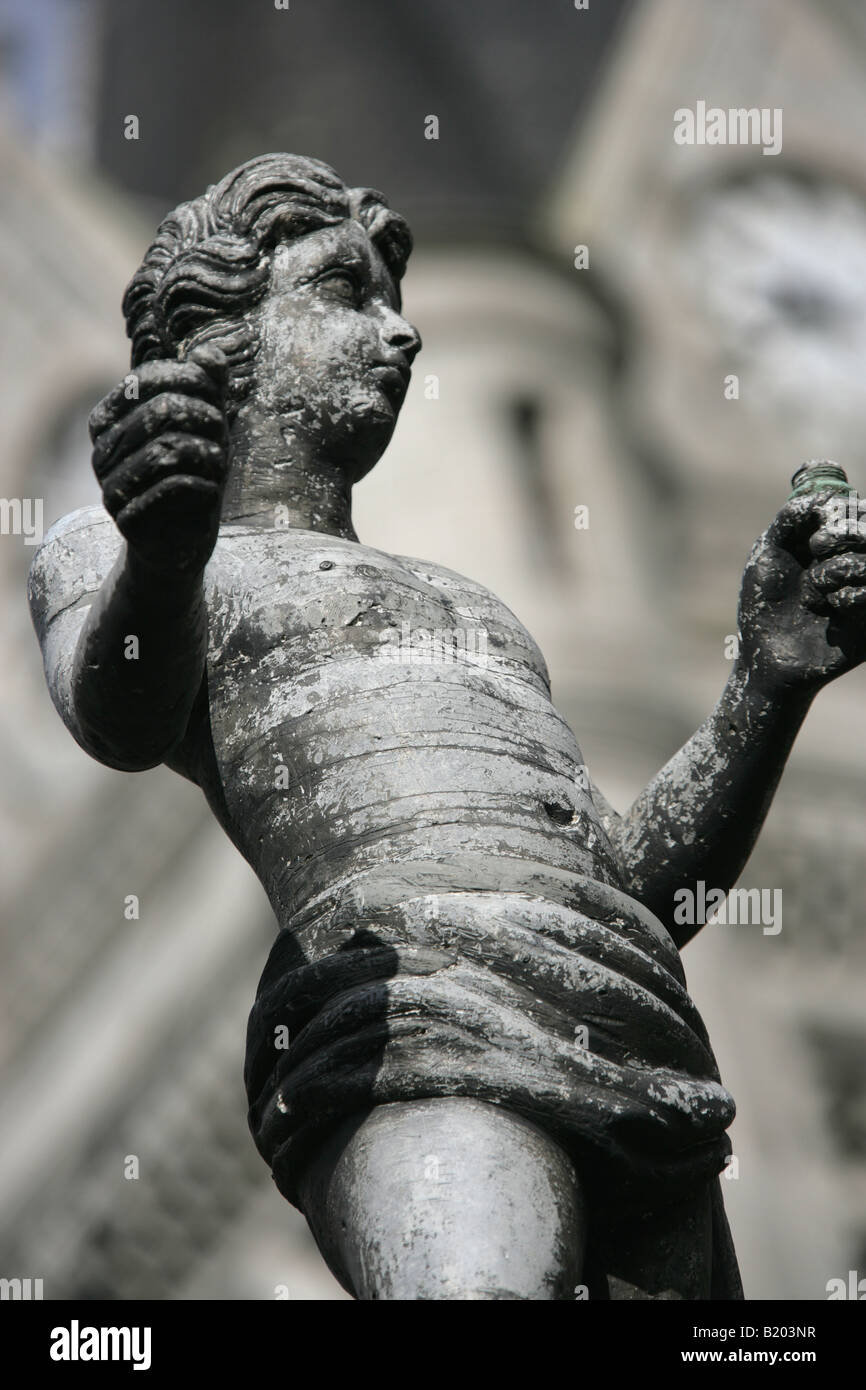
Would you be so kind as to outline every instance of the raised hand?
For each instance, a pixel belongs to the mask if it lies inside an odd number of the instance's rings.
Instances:
[[[194,574],[204,569],[217,539],[223,491],[228,471],[228,437],[224,406],[226,362],[222,351],[207,345],[194,349],[186,361],[160,360],[146,363],[137,369],[137,399],[129,399],[126,381],[110,392],[92,411],[89,425],[93,448],[93,466],[102,489],[104,503],[122,533],[135,560],[165,577]]]
[[[823,492],[790,499],[752,549],[743,577],[739,615],[741,663],[773,689],[812,692],[866,660],[866,536],[864,530],[839,526],[839,496]]]

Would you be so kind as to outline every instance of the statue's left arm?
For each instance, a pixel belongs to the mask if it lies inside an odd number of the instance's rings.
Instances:
[[[753,548],[744,573],[739,608],[740,653],[720,701],[706,722],[655,778],[622,818],[600,807],[629,891],[661,918],[680,947],[703,925],[684,926],[674,922],[675,892],[702,879],[707,889],[730,890],[745,866],[770,805],[796,734],[817,691],[866,659],[866,536],[841,534],[827,494],[791,499]]]

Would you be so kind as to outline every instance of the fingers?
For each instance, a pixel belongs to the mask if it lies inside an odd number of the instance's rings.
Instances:
[[[850,551],[812,565],[809,572],[813,583],[824,593],[847,584],[866,584],[866,554],[860,551]]]
[[[861,551],[848,551],[811,565],[804,577],[804,602],[814,611],[825,613],[833,609],[838,611],[866,608],[866,555]]]
[[[866,552],[866,523],[856,518],[849,517],[847,513],[841,514],[837,511],[826,523],[821,525],[812,535],[809,540],[809,548],[812,555],[819,560],[846,552]]]
[[[834,609],[838,611],[858,611],[866,614],[866,586],[858,586],[856,587],[844,587],[835,591],[827,596],[827,602]]]
[[[226,471],[226,455],[223,445],[207,438],[170,431],[149,442],[127,459],[110,471],[103,482],[103,496],[106,508],[114,518],[137,496],[143,495],[161,479],[172,475],[200,477],[221,485]]]
[[[802,549],[812,535],[828,520],[827,507],[834,494],[826,493],[817,493],[789,499],[780,510],[767,530],[767,538],[775,544],[793,552]]]
[[[218,384],[224,387],[227,381],[228,369],[228,363],[225,353],[213,343],[204,343],[193,348],[186,357],[186,362],[198,364],[217,380]]]
[[[144,363],[131,374],[136,380],[136,394],[130,397],[129,376],[105,396],[89,415],[89,427],[91,440],[94,444],[102,434],[146,401],[164,392],[187,393],[201,398],[221,408],[224,400],[227,370],[226,358],[222,351],[210,345],[201,345],[193,350],[186,361],[162,360]]]
[[[102,483],[115,464],[135,452],[150,440],[165,433],[187,433],[201,436],[224,444],[226,435],[226,421],[222,410],[205,400],[175,392],[162,392],[141,405],[126,418],[109,428],[98,438],[93,451],[93,464],[98,480]]]
[[[866,550],[866,524],[858,521],[857,506],[852,509],[849,494],[823,492],[789,500],[782,508],[766,532],[766,540],[790,553],[803,565],[845,552]]]
[[[181,521],[186,517],[198,524],[200,520],[203,502],[217,507],[220,496],[220,488],[215,482],[195,476],[181,474],[164,478],[131,500],[116,516],[117,525],[127,539],[135,544],[140,526],[146,530],[152,530],[155,513],[163,513],[174,521]]]

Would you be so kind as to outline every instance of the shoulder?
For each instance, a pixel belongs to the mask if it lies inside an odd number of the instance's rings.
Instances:
[[[545,659],[533,637],[512,610],[484,585],[442,565],[405,556],[394,556],[394,560],[419,579],[431,585],[446,596],[462,619],[472,621],[492,633],[496,633],[506,656],[513,645],[540,676],[549,691],[550,679]]]
[[[388,557],[403,570],[407,571],[416,579],[436,589],[455,605],[469,605],[481,612],[500,618],[506,618],[510,625],[521,627],[519,620],[500,599],[481,583],[437,563],[403,555]]]
[[[90,603],[114,564],[122,544],[122,539],[112,519],[101,506],[88,506],[65,516],[50,528],[34,556],[28,576],[28,597],[34,624],[40,636],[59,615]]]

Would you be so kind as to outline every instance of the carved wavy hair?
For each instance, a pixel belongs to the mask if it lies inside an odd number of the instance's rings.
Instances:
[[[257,157],[231,172],[200,197],[180,205],[164,219],[142,263],[124,293],[123,306],[133,368],[151,359],[183,357],[197,344],[212,343],[224,351],[229,363],[228,408],[234,414],[250,388],[258,342],[252,311],[269,289],[272,253],[277,244],[350,218],[358,219],[376,245],[398,287],[413,245],[406,220],[390,210],[383,195],[370,188],[348,188],[328,164],[280,152]]]

